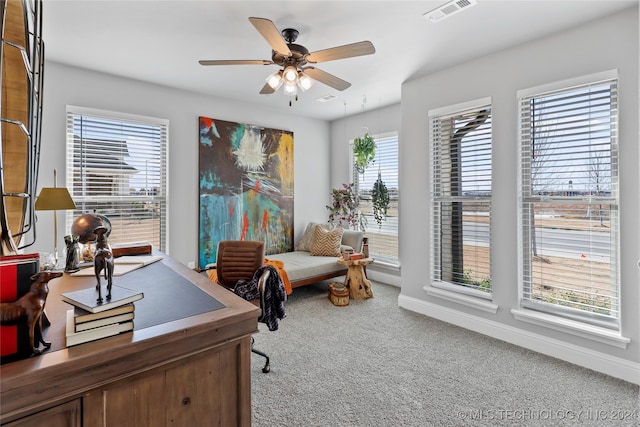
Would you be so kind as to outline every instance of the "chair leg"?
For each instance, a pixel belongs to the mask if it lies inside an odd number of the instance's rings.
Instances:
[[[254,348],[255,339],[252,336],[251,343],[251,352],[252,352],[261,356],[265,358],[266,360],[265,364],[262,370],[263,373],[269,373],[270,371],[270,360],[267,354],[261,351]]]

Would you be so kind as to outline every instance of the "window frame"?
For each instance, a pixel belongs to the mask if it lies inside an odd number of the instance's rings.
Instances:
[[[491,121],[491,140],[490,157],[492,162],[493,135],[493,121],[492,100],[491,96],[430,110],[428,114],[429,128],[429,151],[431,171],[429,178],[429,216],[431,223],[429,230],[431,246],[429,286],[425,287],[428,293],[439,297],[453,300],[457,302],[495,313],[498,306],[481,300],[493,300],[492,278],[493,272],[492,252],[493,238],[491,228],[492,191],[489,195],[449,196],[441,196],[436,188],[442,178],[436,175],[440,169],[439,164],[440,160],[436,151],[441,145],[441,141],[437,137],[434,127],[436,121],[473,112],[479,113],[488,108]],[[489,279],[491,284],[488,291],[466,286],[461,283],[447,281],[437,276],[441,270],[440,263],[442,241],[438,232],[441,228],[440,217],[436,215],[439,211],[438,204],[447,200],[451,202],[478,202],[487,204],[489,212],[488,232],[489,236],[488,261]],[[489,182],[492,187],[492,164],[489,169],[490,175]]]
[[[377,265],[383,265],[391,267],[399,267],[400,263],[399,246],[399,224],[395,228],[396,249],[398,253],[397,257],[395,258],[381,254],[375,252],[375,245],[369,244],[370,255],[375,257]],[[369,134],[376,142],[376,147],[379,141],[390,140],[394,140],[397,147],[396,156],[397,162],[395,166],[395,172],[398,179],[399,177],[399,161],[400,137],[398,131],[393,131],[376,134]],[[354,186],[354,190],[360,197],[360,190],[361,182],[360,175],[356,170],[353,150],[354,140],[349,140],[351,175],[353,179]],[[366,226],[365,237],[370,237],[369,234],[376,234],[378,227],[373,215],[366,215],[367,222]],[[395,198],[390,193],[390,206],[395,205],[399,210],[400,188],[399,180]],[[378,164],[375,162],[366,169],[373,169],[378,170]],[[380,151],[376,150],[376,155],[375,160],[379,161],[378,155]],[[396,219],[399,222],[399,211]],[[382,175],[383,181],[385,181],[384,175]]]
[[[517,91],[518,114],[518,293],[521,310],[515,310],[514,315],[521,320],[560,325],[570,329],[599,330],[598,334],[608,334],[607,330],[620,333],[621,310],[620,297],[621,285],[620,272],[621,268],[620,249],[620,225],[619,210],[620,204],[619,185],[618,136],[617,132],[619,117],[617,100],[619,79],[617,69],[556,82]],[[610,186],[611,195],[607,197],[586,195],[577,198],[573,193],[566,197],[533,195],[532,172],[527,173],[530,169],[532,160],[525,160],[524,155],[525,144],[529,143],[525,136],[524,120],[528,110],[524,106],[525,100],[563,93],[567,94],[593,86],[603,85],[610,81],[614,86],[616,103],[609,117],[613,130],[610,136],[611,179]],[[605,201],[614,208],[611,217],[609,245],[610,264],[614,269],[611,278],[616,286],[611,308],[617,316],[607,316],[562,305],[558,303],[539,301],[526,297],[527,293],[532,294],[533,279],[527,279],[527,275],[532,269],[531,226],[531,222],[525,218],[527,206],[537,204],[568,203],[569,198],[575,203],[588,205]]]
[[[157,210],[158,227],[152,227],[151,232],[157,230],[156,238],[148,238],[135,236],[129,239],[112,235],[109,240],[113,244],[117,243],[145,241],[156,241],[160,243],[153,246],[167,253],[169,249],[169,187],[168,183],[169,169],[169,120],[161,118],[152,117],[72,105],[67,105],[65,130],[66,136],[66,182],[72,197],[78,208],[74,211],[66,211],[66,228],[68,232],[74,220],[77,216],[87,212],[81,211],[82,203],[112,203],[116,204],[128,203],[152,206],[153,212],[151,217],[156,217]],[[74,132],[74,121],[78,118],[86,118],[97,121],[103,120],[107,122],[120,122],[135,129],[138,124],[140,128],[151,127],[156,128],[158,135],[153,141],[160,144],[146,160],[157,164],[149,170],[158,177],[153,179],[154,186],[145,188],[145,194],[117,193],[111,195],[97,194],[88,194],[87,188],[80,190],[85,194],[77,195],[77,185],[78,181],[75,175],[77,167],[74,163],[76,154],[77,136]],[[99,184],[93,191],[105,191]],[[103,164],[93,158],[93,165]],[[129,149],[128,142],[123,149],[123,153]],[[149,152],[143,150],[141,157],[145,157]],[[115,229],[115,220],[106,215],[111,221]],[[123,177],[114,175],[114,182]],[[116,128],[110,123],[107,127],[111,130]],[[149,191],[150,187],[157,191]],[[123,232],[122,236],[129,235]],[[145,184],[147,178],[145,174]]]

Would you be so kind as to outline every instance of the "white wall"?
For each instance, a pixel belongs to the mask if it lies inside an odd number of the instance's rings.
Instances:
[[[490,55],[402,84],[402,149],[400,155],[402,196],[400,200],[400,249],[402,265],[402,291],[399,300],[401,306],[597,370],[640,383],[640,270],[636,264],[640,258],[639,139],[638,74],[638,9],[632,8],[618,14],[542,39]],[[619,69],[619,128],[621,196],[622,316],[622,335],[632,340],[625,350],[590,339],[516,320],[510,310],[518,308],[517,185],[518,140],[516,90],[603,71]],[[492,242],[494,303],[499,306],[497,313],[493,314],[427,294],[423,288],[429,284],[428,262],[430,258],[428,188],[430,169],[428,151],[428,110],[477,99],[492,97],[493,147],[493,169]]]
[[[65,184],[65,124],[66,104],[169,119],[170,123],[169,144],[169,253],[172,257],[185,264],[198,259],[198,117],[202,116],[286,130],[294,131],[295,204],[294,208],[295,242],[301,237],[307,222],[324,218],[330,190],[329,167],[329,122],[288,115],[273,113],[268,110],[251,105],[174,89],[71,67],[53,62],[46,62],[45,66],[42,144],[38,187],[53,186],[53,168],[58,170],[58,186]],[[53,214],[41,211],[38,215],[36,244],[26,250],[36,252],[51,252],[53,248]],[[64,213],[59,213],[58,228],[59,252],[64,246],[62,237],[66,234]]]

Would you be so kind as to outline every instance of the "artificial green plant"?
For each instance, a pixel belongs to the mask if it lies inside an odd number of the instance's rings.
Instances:
[[[386,220],[388,210],[390,202],[388,190],[381,176],[381,171],[379,170],[377,179],[373,186],[372,193],[372,201],[373,211],[374,217],[380,228],[383,221]]]
[[[376,145],[373,137],[372,137],[366,132],[363,137],[358,137],[354,139],[353,149],[355,166],[359,173],[363,173],[366,168],[375,161]]]

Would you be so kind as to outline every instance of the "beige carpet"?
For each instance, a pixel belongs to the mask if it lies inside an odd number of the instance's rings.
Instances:
[[[334,307],[328,299],[325,283],[295,289],[287,304],[287,318],[281,321],[279,331],[269,332],[262,324],[255,345],[271,355],[271,373],[261,373],[263,359],[252,354],[252,401],[254,426],[500,426],[579,425],[594,426],[611,425],[638,426],[640,417],[639,387],[625,382],[402,309],[397,306],[398,288],[374,283],[374,299],[352,302],[346,307]]]

